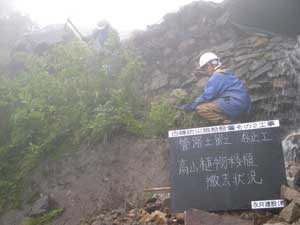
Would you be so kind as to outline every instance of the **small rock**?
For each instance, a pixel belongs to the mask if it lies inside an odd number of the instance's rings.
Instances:
[[[156,224],[163,225],[167,224],[166,214],[163,213],[159,211],[154,211],[156,212],[151,213],[150,218],[149,216],[148,221],[145,222],[155,222]]]
[[[191,38],[191,39],[186,40],[180,43],[177,49],[177,51],[181,53],[182,52],[192,50],[192,47],[193,49],[196,42],[195,39]]]
[[[235,54],[234,52],[235,57],[242,57],[243,60],[238,60],[241,61],[245,61],[243,58],[243,56],[249,56],[250,51],[249,48],[239,48],[236,52],[235,50]],[[257,56],[255,55],[254,55],[255,57]],[[244,58],[247,59],[247,58],[248,57]]]
[[[132,213],[128,213],[127,217],[128,216],[130,218],[135,218],[136,216],[136,214]]]
[[[272,218],[266,222],[262,224],[266,225],[265,224],[271,225],[269,224],[278,224],[287,225],[287,223],[281,218],[277,215],[273,215],[273,218]]]
[[[298,219],[300,218],[300,208],[293,200],[289,205],[280,212],[279,217],[283,219],[287,222],[289,223],[294,222]]]
[[[167,85],[168,83],[168,76],[167,74],[163,74],[159,71],[158,70],[154,73],[153,77],[150,87],[151,90],[153,91],[163,87]]]
[[[240,216],[241,219],[250,220],[252,220],[254,217],[252,213],[250,212],[251,213],[247,212],[243,212]]]
[[[295,180],[298,180],[298,176],[300,169],[300,165],[293,163],[290,164],[286,164],[285,166],[286,168],[286,172],[287,180],[292,182],[292,183],[288,185],[299,191],[297,188],[297,184],[295,187],[293,182],[294,182],[298,183],[299,182]]]
[[[283,41],[282,37],[280,36],[276,36],[272,38],[271,41],[273,43],[277,44]]]
[[[38,216],[47,213],[50,209],[50,198],[47,194],[46,196],[43,196],[34,203],[28,215],[31,216]]]
[[[282,59],[283,56],[284,55],[278,52],[276,54],[276,52],[272,54],[271,54],[271,58],[269,58],[267,57],[270,57],[270,55],[268,56],[265,56],[270,60],[268,61],[280,61],[278,60]]]
[[[263,211],[250,211],[248,217],[249,220],[254,221],[254,223],[255,225],[259,225],[267,223],[270,223],[271,220],[275,218],[271,212]],[[283,220],[274,220],[274,222],[280,221],[280,222]]]
[[[272,63],[269,63],[267,64],[255,72],[254,75],[253,74],[250,78],[250,80],[253,80],[257,78],[271,70],[272,70],[273,66]]]
[[[253,71],[255,71],[262,67],[266,64],[266,60],[254,60],[251,66],[250,65],[250,70]]]
[[[251,84],[247,86],[248,90],[252,90],[260,88],[262,86],[259,84]]]
[[[270,40],[268,38],[262,37],[258,37],[255,43],[254,42],[254,47],[257,48],[261,48],[266,47],[269,43]]]
[[[160,210],[162,205],[161,204],[160,202],[155,202],[153,203],[149,203],[145,206],[145,210],[149,213],[151,213],[155,211]]]
[[[176,213],[175,216],[176,220],[179,221],[184,221],[185,219],[185,214],[183,213]]]
[[[296,44],[297,44],[297,41],[294,39],[289,39],[284,42],[280,44],[282,45],[282,46],[288,50],[293,50],[294,49]]]
[[[258,37],[256,36],[251,36],[247,38],[246,38],[239,42],[241,43],[238,44],[243,45],[251,45],[251,46],[256,42]]]
[[[242,78],[240,77],[245,77],[248,73],[249,75],[249,66],[247,65],[243,66],[241,68],[237,69],[236,69],[235,73],[237,77]]]
[[[239,62],[240,61],[249,60],[250,59],[259,57],[261,55],[258,53],[252,53],[254,54],[249,54],[240,56],[235,58],[235,61]]]
[[[144,210],[142,209],[139,214],[140,214],[139,224],[140,223],[144,223],[149,220],[150,216],[150,214]]]
[[[167,217],[171,215],[172,213],[171,214],[171,209],[167,207],[164,207],[162,211],[164,213],[168,216]]]
[[[234,70],[234,71],[242,67],[243,66],[247,65],[248,68],[249,66],[247,61],[242,61],[236,64],[234,64],[234,67],[233,65],[232,70]],[[231,69],[230,67],[229,69]]]
[[[282,185],[281,188],[281,198],[286,199],[284,200],[292,201],[298,199],[300,200],[300,193],[294,189],[291,188],[284,185]]]
[[[272,85],[274,89],[277,88],[284,89],[288,84],[289,83],[288,80],[279,78],[275,78],[277,79],[274,79],[272,83],[274,85]]]
[[[233,41],[229,41],[227,42],[222,44],[215,47],[214,50],[214,51],[219,53],[222,52],[227,51],[232,48],[234,47],[234,43]]]

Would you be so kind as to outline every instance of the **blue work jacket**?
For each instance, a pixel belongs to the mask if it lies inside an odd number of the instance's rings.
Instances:
[[[202,103],[209,102],[213,102],[221,108],[224,113],[228,116],[233,119],[237,117],[242,113],[246,113],[250,111],[251,105],[251,101],[247,90],[244,86],[240,79],[235,76],[232,72],[227,70],[220,69],[215,71],[209,80],[202,95],[195,99],[191,106],[194,111],[198,105]]]

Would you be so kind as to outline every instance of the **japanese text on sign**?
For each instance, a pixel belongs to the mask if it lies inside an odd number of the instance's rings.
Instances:
[[[215,134],[208,136],[209,135],[203,136],[205,135],[199,136],[192,136],[180,137],[179,139],[179,143],[181,150],[182,151],[186,151],[204,148],[209,147],[216,147],[224,145],[231,145],[233,144],[233,140],[231,140],[228,134],[224,133],[220,134]],[[261,130],[263,131],[245,131],[240,134],[238,140],[240,142],[235,144],[258,144],[266,142],[270,142],[273,140],[271,134],[268,132]]]
[[[216,126],[210,127],[206,127],[189,129],[179,130],[175,130],[169,131],[169,138],[179,137],[188,136],[198,135],[216,133],[220,133],[227,132],[252,130],[259,129],[268,128],[279,127],[279,120],[273,120],[269,121],[263,121],[248,123],[239,124],[227,125]]]
[[[182,158],[178,161],[178,175],[183,176],[190,176],[195,175],[199,173],[206,172],[211,172],[207,173],[205,182],[207,189],[230,186],[235,186],[257,184],[263,184],[263,178],[256,175],[256,169],[258,166],[255,162],[255,158],[253,153],[245,153],[241,154],[237,153],[227,156],[224,155],[212,157],[202,157],[198,160],[189,161]],[[230,173],[226,170],[230,169],[234,169],[236,172],[240,167],[248,170],[245,172],[240,172]],[[219,173],[222,172],[222,174]]]

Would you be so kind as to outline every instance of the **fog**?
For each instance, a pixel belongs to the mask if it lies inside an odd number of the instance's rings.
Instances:
[[[117,30],[126,30],[143,29],[150,24],[157,23],[166,13],[178,10],[182,6],[191,2],[191,0],[163,0],[165,1],[157,0],[148,1],[132,0],[123,1],[117,0],[104,1],[92,0],[80,0],[76,1],[70,0],[21,0],[15,0],[14,5],[16,9],[30,16],[35,22],[41,26],[45,26],[50,24],[63,23],[70,17],[79,26],[90,27],[94,27],[99,20],[104,19],[108,20]],[[11,1],[6,1],[0,0],[5,3],[12,5]],[[216,2],[220,2],[223,0],[213,0]]]

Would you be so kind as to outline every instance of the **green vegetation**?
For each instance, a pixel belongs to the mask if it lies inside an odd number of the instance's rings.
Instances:
[[[65,44],[58,45],[39,56],[22,52],[18,52],[13,58],[25,67],[13,78],[7,78],[7,76],[0,76],[0,193],[0,212],[6,209],[18,207],[29,200],[22,195],[29,174],[45,156],[58,156],[62,148],[66,151],[67,146],[75,146],[84,140],[95,141],[108,141],[114,135],[121,132],[127,132],[137,135],[148,135],[165,136],[169,129],[186,124],[191,125],[191,116],[177,116],[177,111],[164,99],[147,104],[143,98],[137,91],[136,81],[141,71],[143,64],[142,60],[132,51],[122,49],[118,46],[114,46],[115,41],[106,42],[108,46],[105,52],[97,53],[84,44],[75,41]]]
[[[0,202],[0,209],[20,206],[21,192],[25,178],[45,154],[54,152],[67,142],[75,144],[81,140],[90,139],[108,139],[117,130],[127,130],[133,132],[137,131],[140,123],[136,118],[142,101],[134,93],[131,82],[138,73],[141,66],[141,61],[131,53],[120,50],[117,56],[113,58],[108,54],[97,54],[81,43],[73,42],[64,45],[57,46],[41,56],[18,53],[15,58],[24,65],[24,69],[13,79],[8,79],[2,76],[0,83]],[[115,71],[114,75],[110,71]]]
[[[25,225],[45,225],[49,224],[56,218],[62,214],[64,210],[62,209],[54,209],[46,214],[38,217],[29,217],[24,220],[22,224]]]
[[[149,113],[149,117],[146,125],[149,130],[150,133],[161,136],[165,135],[169,128],[174,127],[174,126],[176,119],[176,113],[175,109],[170,106],[165,99],[163,99],[159,101],[153,101],[151,104],[151,108]]]

